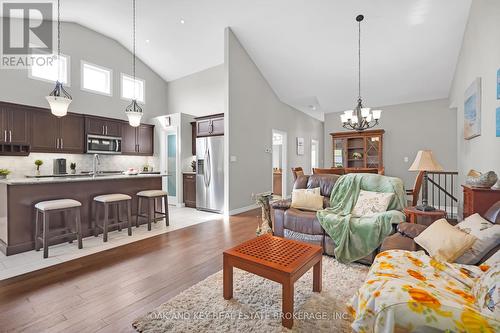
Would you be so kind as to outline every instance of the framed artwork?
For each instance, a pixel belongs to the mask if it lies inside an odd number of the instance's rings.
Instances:
[[[496,137],[500,137],[500,108],[499,106],[496,110]]]
[[[500,69],[498,69],[497,74],[497,99],[499,99],[500,101]]]
[[[464,106],[464,139],[468,140],[481,135],[481,78],[477,78],[468,88],[465,93]]]
[[[304,138],[300,137],[297,137],[297,155],[304,155]]]

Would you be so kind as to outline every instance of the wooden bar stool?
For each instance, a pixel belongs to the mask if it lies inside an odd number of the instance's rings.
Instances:
[[[139,217],[147,218],[148,230],[149,232],[151,229],[151,222],[156,222],[161,219],[165,218],[166,222],[166,226],[169,226],[168,203],[168,193],[164,191],[160,190],[146,190],[137,193],[138,199],[137,212],[136,223],[136,227],[139,227]],[[142,215],[141,210],[142,200],[147,200],[147,213]],[[160,211],[157,211],[157,199],[160,199]],[[165,211],[164,213],[162,207],[161,199],[163,199],[163,204],[165,207]]]
[[[118,230],[121,231],[121,223],[124,222],[120,220],[120,209],[122,204],[126,204],[128,228],[128,235],[131,236],[132,232],[131,226],[132,222],[131,213],[131,196],[124,194],[108,194],[104,195],[101,195],[94,198],[94,210],[95,218],[93,221],[94,236],[98,236],[99,232],[98,228],[103,230],[103,241],[107,243],[108,237],[108,229],[111,227],[118,226]],[[103,205],[104,211],[103,225],[99,225],[99,207]],[[110,208],[114,209],[114,218],[110,220],[109,215]]]
[[[38,202],[35,206],[35,250],[40,251],[40,241],[43,245],[43,258],[48,258],[48,246],[51,241],[58,239],[71,237],[70,244],[72,242],[75,235],[78,241],[78,248],[82,250],[81,218],[81,202],[71,199],[61,199],[57,200],[54,200]],[[63,213],[64,227],[53,231],[59,231],[58,235],[51,235],[49,228],[50,215],[56,213]],[[72,231],[69,225],[69,214],[72,214],[75,222],[75,231]],[[40,215],[42,215],[42,230],[40,235]],[[63,229],[65,233],[60,233]]]

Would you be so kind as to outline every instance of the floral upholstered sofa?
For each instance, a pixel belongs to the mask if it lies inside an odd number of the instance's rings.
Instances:
[[[348,304],[348,309],[354,319],[352,325],[353,330],[360,333],[379,332],[500,332],[500,272],[500,262],[490,267],[486,265],[477,266],[442,263],[428,256],[422,251],[415,252],[400,250],[390,250],[378,254],[363,285]]]

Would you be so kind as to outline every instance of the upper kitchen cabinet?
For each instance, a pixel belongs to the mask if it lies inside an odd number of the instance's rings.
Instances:
[[[215,115],[196,118],[196,136],[198,137],[215,136],[224,134],[224,118],[223,114],[219,114]]]
[[[58,151],[68,153],[83,153],[85,149],[84,118],[81,114],[69,114],[59,119],[60,133],[60,146]]]
[[[29,144],[30,139],[29,136],[30,133],[29,128],[30,120],[29,122],[30,112],[28,108],[7,103],[0,103],[0,144]]]
[[[44,111],[33,111],[31,119],[31,151],[35,152],[56,153],[84,153],[84,132],[84,116],[77,114],[69,114],[60,118],[53,116],[50,112]]]
[[[122,133],[122,123],[121,121],[104,118],[98,117],[89,116],[85,116],[85,130],[86,134],[101,135],[106,136],[121,137]]]
[[[123,123],[121,128],[122,134],[122,154],[131,155],[144,155],[149,156],[153,155],[154,151],[154,126],[152,125],[142,124],[137,127],[132,127],[127,123]]]

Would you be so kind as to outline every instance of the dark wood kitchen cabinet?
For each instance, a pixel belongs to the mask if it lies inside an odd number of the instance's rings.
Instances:
[[[30,131],[29,130],[30,120],[29,122],[30,112],[25,108],[24,108],[6,103],[0,103],[0,144],[28,144]]]
[[[33,111],[31,117],[31,151],[35,152],[54,153],[84,153],[84,119],[83,115],[77,114],[69,114],[60,118],[56,117],[49,112],[43,111]]]
[[[85,130],[86,134],[101,135],[106,136],[121,137],[122,123],[121,121],[106,118],[90,116],[85,116]]]
[[[224,118],[223,114],[218,114],[216,115],[208,116],[204,117],[200,117],[196,118],[196,136],[199,137],[222,135],[224,134]]]
[[[191,148],[192,150],[192,155],[195,156],[196,154],[196,143],[197,133],[196,126],[196,122],[191,122],[192,136],[191,134],[192,142]]]
[[[183,173],[183,200],[186,207],[196,208],[196,174],[192,173]]]
[[[123,123],[121,128],[122,138],[122,154],[129,155],[142,155],[149,156],[153,155],[154,151],[154,126],[152,125],[142,124],[137,127],[132,127],[127,123]]]

